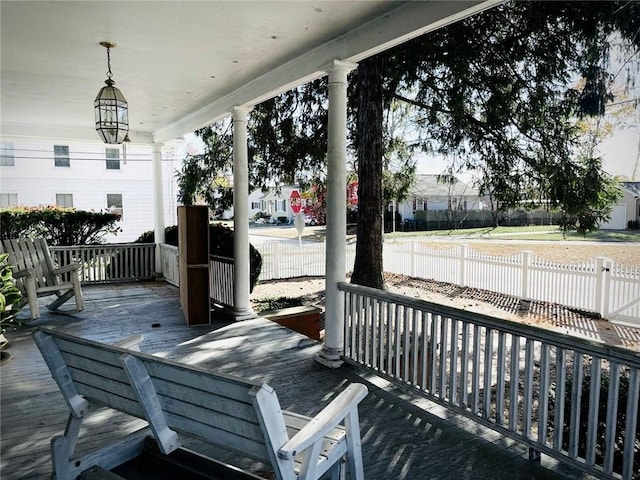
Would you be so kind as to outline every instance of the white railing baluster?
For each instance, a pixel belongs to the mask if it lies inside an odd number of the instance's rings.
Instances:
[[[541,346],[540,359],[539,399],[538,404],[538,442],[541,444],[546,444],[548,418],[549,410],[549,394],[550,372],[550,346],[544,342]]]
[[[603,466],[605,473],[613,473],[614,456],[617,430],[618,404],[618,399],[620,383],[620,365],[616,362],[610,362],[609,375],[609,382],[607,400],[607,411],[605,435],[605,442],[604,446],[605,456]]]
[[[485,329],[483,372],[483,388],[484,392],[483,401],[483,409],[482,414],[484,418],[489,418],[491,411],[491,393],[492,377],[491,372],[493,371],[492,367],[493,353],[493,329]]]
[[[458,352],[459,321],[456,319],[452,319],[450,343],[451,345],[450,349],[449,382],[450,387],[449,396],[450,401],[455,405],[457,402],[457,391],[458,387],[457,376],[458,368],[457,364]]]
[[[630,371],[626,413],[625,432],[623,455],[626,461],[625,462],[622,474],[623,480],[631,480],[634,474],[634,465],[633,461],[636,445],[638,432],[637,429],[640,399],[640,368],[632,368]]]
[[[462,348],[461,371],[461,406],[465,409],[469,407],[469,402],[468,398],[469,392],[468,370],[469,366],[469,351],[470,323],[465,321],[463,322],[462,337]]]
[[[520,337],[516,335],[511,335],[511,342],[510,374],[509,378],[510,388],[509,396],[510,400],[509,411],[509,430],[515,432],[518,430],[518,414],[519,392],[519,370],[520,348]]]
[[[598,421],[601,379],[601,362],[599,358],[592,358],[590,380],[589,405],[586,438],[586,453],[585,458],[587,465],[594,465],[596,458],[596,452],[598,428]]]
[[[566,378],[566,350],[563,348],[559,348],[556,353],[556,384],[554,410],[554,425],[553,446],[554,450],[559,451],[563,450],[563,444],[565,417]]]
[[[531,436],[531,428],[533,411],[533,379],[534,357],[534,343],[531,339],[527,338],[525,344],[525,357],[524,380],[523,422],[522,433],[527,439]]]
[[[583,378],[583,355],[575,350],[573,361],[573,376],[571,380],[572,389],[571,392],[571,407],[570,420],[569,443],[568,453],[571,458],[577,458],[578,452],[581,429],[580,415],[581,409],[581,402]]]
[[[497,371],[496,392],[496,422],[499,426],[504,424],[505,394],[505,378],[506,364],[505,360],[506,338],[505,332],[499,330],[498,335],[498,348],[496,366]]]
[[[472,401],[471,410],[474,414],[478,414],[479,410],[479,401],[480,379],[480,371],[482,367],[480,360],[481,354],[480,350],[481,348],[481,326],[477,325],[474,325],[473,342],[473,357],[472,380]]]

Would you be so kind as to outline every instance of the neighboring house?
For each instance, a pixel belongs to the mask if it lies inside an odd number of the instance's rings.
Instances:
[[[9,138],[2,137],[0,145],[0,208],[17,205],[31,206],[46,205],[57,205],[91,211],[109,211],[122,215],[118,225],[123,230],[116,235],[105,236],[107,242],[132,242],[144,232],[154,228],[152,154],[151,145],[128,145],[125,160],[121,146],[102,144],[96,136],[96,142],[72,142],[60,139]],[[165,225],[176,225],[176,186],[174,173],[180,163],[176,156],[176,148],[179,144],[163,147],[163,186]]]
[[[300,191],[299,187],[291,186],[282,186],[279,192],[274,188],[263,191],[259,189],[250,193],[249,198],[249,220],[253,219],[258,213],[263,213],[269,215],[274,219],[284,223],[293,223],[295,215],[291,209],[289,197],[294,190]]]
[[[623,190],[623,195],[613,207],[609,221],[600,226],[601,229],[620,230],[628,228],[630,222],[640,222],[640,182],[621,182]]]
[[[455,178],[448,182],[442,182],[439,175],[430,175],[422,174],[416,176],[415,182],[406,200],[397,206],[397,210],[403,220],[414,220],[416,211],[444,211],[448,210],[457,211],[484,210],[488,208],[488,202],[479,196],[479,191]]]

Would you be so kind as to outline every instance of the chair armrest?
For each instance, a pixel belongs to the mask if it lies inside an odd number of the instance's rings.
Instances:
[[[349,413],[356,409],[361,400],[365,398],[368,392],[366,385],[355,383],[350,385],[331,402],[320,412],[314,417],[283,446],[277,453],[280,458],[288,460],[292,459],[299,453],[323,438],[328,433],[345,419]]]
[[[52,270],[52,273],[56,275],[62,274],[70,272],[76,271],[80,268],[80,264],[71,263],[73,264],[66,265]]]
[[[111,344],[114,346],[127,349],[136,351],[140,351],[139,345],[143,340],[143,336],[140,334],[134,334]]]
[[[12,273],[13,277],[13,278],[17,279],[30,276],[35,276],[35,269],[33,268],[27,268],[19,271],[15,271]]]

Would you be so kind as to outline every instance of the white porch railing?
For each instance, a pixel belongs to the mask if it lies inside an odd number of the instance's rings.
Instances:
[[[223,257],[222,256],[210,255],[209,270],[209,276],[210,282],[209,289],[209,293],[212,304],[217,305],[223,308],[232,308],[234,304],[234,267],[233,258]]]
[[[179,286],[179,256],[178,247],[166,244],[160,244],[160,256],[162,268],[163,279],[175,286]]]
[[[80,279],[83,284],[96,284],[133,281],[152,280],[155,276],[155,244],[106,244],[104,245],[70,246],[51,246],[50,250],[58,264],[65,265],[75,261],[83,267],[79,271]]]
[[[631,479],[640,467],[640,452],[637,452],[640,390],[640,354],[543,330],[360,286],[341,283],[338,288],[345,293],[345,359],[371,369],[381,375],[413,388],[430,399],[527,445],[533,458],[542,452],[604,479]]]
[[[209,265],[209,294],[212,305],[216,305],[223,308],[228,308],[233,307],[234,298],[233,291],[234,286],[233,271],[234,266],[232,258],[211,255]],[[161,259],[163,267],[163,278],[170,283],[179,287],[179,257],[178,248],[170,245],[163,244],[161,247]]]

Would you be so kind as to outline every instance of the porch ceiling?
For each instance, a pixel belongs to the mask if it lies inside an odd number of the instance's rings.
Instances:
[[[258,103],[282,91],[321,75],[323,67],[333,59],[355,61],[437,27],[495,4],[497,0],[441,1],[216,1],[4,1],[0,2],[1,31],[1,134],[13,136],[29,136],[95,140],[93,102],[106,77],[106,53],[99,41],[112,41],[119,45],[111,53],[113,78],[129,102],[131,138],[135,142],[166,141],[190,132],[225,115],[232,106]]]

